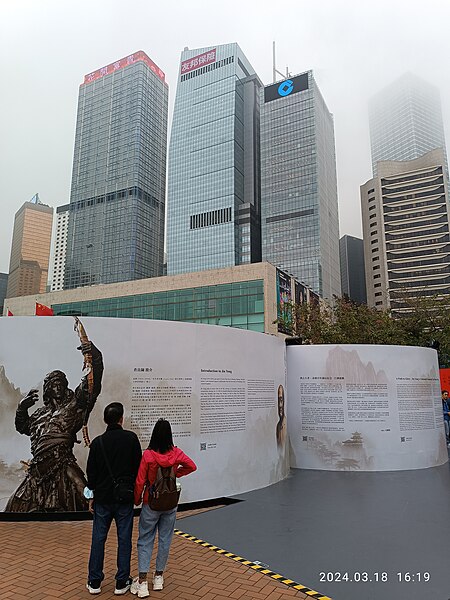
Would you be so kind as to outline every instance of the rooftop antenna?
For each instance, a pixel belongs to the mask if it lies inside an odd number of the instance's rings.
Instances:
[[[277,78],[277,74],[283,78],[284,79],[290,77],[290,75],[287,65],[286,68],[286,74],[281,73],[281,72],[276,69],[275,45],[275,41],[273,41],[273,83],[276,83]]]

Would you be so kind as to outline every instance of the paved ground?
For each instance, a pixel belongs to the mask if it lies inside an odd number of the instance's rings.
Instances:
[[[249,559],[267,564],[270,569],[331,597],[335,600],[450,600],[450,466],[446,464],[436,468],[406,471],[369,473],[357,472],[331,472],[293,469],[287,479],[270,487],[237,496],[244,501],[202,515],[189,516],[180,523],[185,531]]]
[[[289,478],[273,486],[238,496],[243,501],[219,508],[179,513],[177,528],[190,537],[175,536],[166,575],[164,592],[152,592],[151,597],[163,600],[270,600],[315,598],[341,600],[450,600],[449,544],[450,536],[450,466],[444,466],[414,471],[375,473],[348,473],[293,470]],[[90,597],[84,587],[90,542],[91,522],[0,522],[0,572],[2,576],[0,599],[49,600],[55,599],[82,600]],[[106,578],[100,598],[114,598],[115,542],[113,534],[107,547]],[[352,581],[320,581],[320,571],[332,576],[347,573]],[[371,580],[357,582],[355,574],[367,574]],[[294,589],[295,581],[309,587]],[[388,573],[388,581],[382,581],[382,573]],[[132,567],[136,574],[136,559],[134,555]],[[253,564],[248,561],[258,561],[266,566]]]
[[[85,588],[86,570],[90,543],[91,521],[78,522],[0,522],[0,561],[2,576],[0,600],[50,600],[55,599],[74,600],[91,598]],[[151,592],[150,597],[166,600],[268,600],[318,598],[320,595],[306,595],[224,555],[177,534],[174,539],[165,579],[165,589],[161,592]],[[115,548],[115,537],[111,534],[107,544],[104,584],[100,599],[114,598]],[[135,555],[132,564],[133,573],[136,573],[137,565]],[[183,517],[177,523],[178,529],[183,529]],[[193,512],[181,513],[182,517],[197,514]],[[217,514],[222,509],[211,511]]]

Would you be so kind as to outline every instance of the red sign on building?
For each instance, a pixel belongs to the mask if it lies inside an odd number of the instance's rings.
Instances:
[[[212,63],[216,61],[216,47],[214,49],[186,60],[181,62],[181,74],[184,74],[201,67]]]
[[[132,64],[139,61],[145,62],[156,75],[163,81],[165,81],[165,74],[142,50],[137,52],[86,75],[85,76],[83,84],[90,83],[112,73]]]

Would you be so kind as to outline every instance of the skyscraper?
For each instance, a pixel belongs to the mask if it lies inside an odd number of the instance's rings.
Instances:
[[[259,108],[258,91],[262,84],[237,43],[223,45],[183,51],[180,65],[169,152],[167,271],[169,275],[187,272],[232,266],[261,260],[260,218]]]
[[[344,235],[339,241],[341,282],[342,294],[347,296],[352,301],[362,304],[367,302],[364,255],[364,247],[363,240],[349,235]]]
[[[377,175],[377,162],[390,160],[399,161],[413,160],[432,150],[439,148],[443,149],[445,154],[445,139],[439,90],[434,86],[410,73],[406,73],[387,87],[376,94],[369,103],[369,117],[373,174]],[[445,164],[447,160],[445,155]]]
[[[286,271],[307,284],[317,293],[331,300],[334,294],[340,295],[339,240],[338,207],[333,119],[314,80],[312,70],[297,76],[265,87],[261,92],[261,190],[262,258]]]
[[[69,221],[69,212],[70,204],[57,207],[56,212],[56,227],[53,252],[53,257],[51,273],[51,291],[55,291],[64,289],[64,278],[66,258],[68,225]]]
[[[4,302],[4,301],[6,297],[8,278],[8,274],[6,273],[0,273],[0,317],[3,312]]]
[[[450,253],[449,204],[447,181],[445,173],[445,158],[442,149],[436,149],[412,161],[387,161],[378,163],[378,176],[361,185],[361,199],[367,293],[368,305],[382,309],[389,308],[394,312],[400,312],[408,308],[408,298],[450,294]]]
[[[7,291],[6,298],[42,293],[46,291],[49,263],[53,217],[53,208],[41,203],[37,193],[30,202],[25,202],[15,215],[10,261]]]
[[[69,288],[92,284],[124,281],[161,275],[163,261],[168,90],[164,74],[144,52],[139,51],[87,75],[80,87],[75,141],[64,287]]]

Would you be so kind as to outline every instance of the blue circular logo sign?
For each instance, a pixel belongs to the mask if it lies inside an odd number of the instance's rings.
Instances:
[[[278,90],[278,94],[283,97],[289,95],[293,90],[293,81],[291,80],[286,80],[279,85]]]

